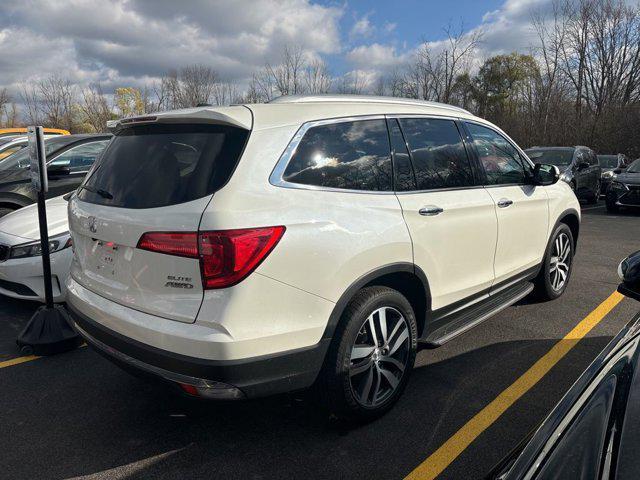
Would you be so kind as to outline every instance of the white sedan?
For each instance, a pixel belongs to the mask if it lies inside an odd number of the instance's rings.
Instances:
[[[15,298],[44,302],[44,289],[37,204],[32,204],[0,218],[0,294]],[[68,275],[72,258],[71,239],[69,232],[67,214],[67,195],[47,200],[46,204],[48,228],[50,243],[53,298],[55,302],[64,302],[66,294],[65,283]]]

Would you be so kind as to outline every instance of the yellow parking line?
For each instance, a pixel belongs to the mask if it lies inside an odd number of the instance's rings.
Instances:
[[[12,366],[42,358],[41,356],[31,355],[23,356],[14,358],[4,361],[0,362],[0,369]],[[82,343],[78,348],[86,347],[87,345],[86,343]]]
[[[557,363],[586,335],[624,298],[620,293],[614,292],[570,331],[565,337],[558,342],[526,372],[470,420],[441,446],[407,476],[404,480],[428,480],[433,479],[441,473],[485,430],[501,416],[512,405],[542,379],[549,371]]]
[[[23,356],[4,361],[0,362],[0,369],[8,367],[27,362],[41,358],[40,356],[30,355],[28,356]]]

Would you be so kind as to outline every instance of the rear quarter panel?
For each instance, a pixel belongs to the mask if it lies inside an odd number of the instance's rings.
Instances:
[[[269,177],[279,158],[298,128],[298,124],[253,131],[242,159],[228,184],[216,194],[203,215],[200,228],[206,230],[281,225],[286,226],[286,232],[274,250],[258,268],[256,272],[335,303],[347,288],[360,277],[379,267],[398,262],[413,262],[411,241],[398,200],[394,194],[376,194],[324,191],[277,187],[269,184]]]

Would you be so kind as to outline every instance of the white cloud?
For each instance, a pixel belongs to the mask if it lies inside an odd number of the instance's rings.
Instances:
[[[350,31],[350,38],[354,39],[359,37],[368,38],[372,36],[375,32],[375,28],[369,19],[370,14],[366,14],[355,22]]]
[[[356,47],[347,53],[346,57],[349,62],[358,69],[369,69],[373,68],[382,69],[390,69],[399,65],[407,59],[407,54],[402,55],[398,54],[395,47],[390,45],[383,45],[376,43]]]
[[[120,82],[139,82],[162,75],[169,69],[196,63],[210,65],[226,80],[243,81],[266,62],[277,63],[285,45],[295,45],[311,56],[340,53],[339,20],[343,14],[343,7],[315,5],[308,0],[235,0],[232,9],[226,0],[192,0],[184,2],[169,0],[74,0],[70,2],[53,2],[45,0],[31,0],[26,2],[1,2],[0,8],[0,86],[14,86],[20,81],[34,79],[60,70],[77,83],[96,81],[116,85]]]
[[[384,31],[389,34],[396,30],[397,26],[397,23],[387,22],[386,22],[383,27]]]

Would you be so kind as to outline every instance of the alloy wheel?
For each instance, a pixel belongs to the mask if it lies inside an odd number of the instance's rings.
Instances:
[[[565,285],[568,279],[571,259],[571,241],[566,233],[560,233],[556,238],[554,242],[551,259],[550,260],[549,278],[552,288],[556,291],[560,291]]]
[[[386,306],[377,309],[367,317],[360,329],[351,350],[349,373],[352,392],[360,404],[366,407],[376,407],[382,404],[393,395],[400,383],[406,369],[410,350],[410,335],[407,321],[401,313],[393,307]]]

